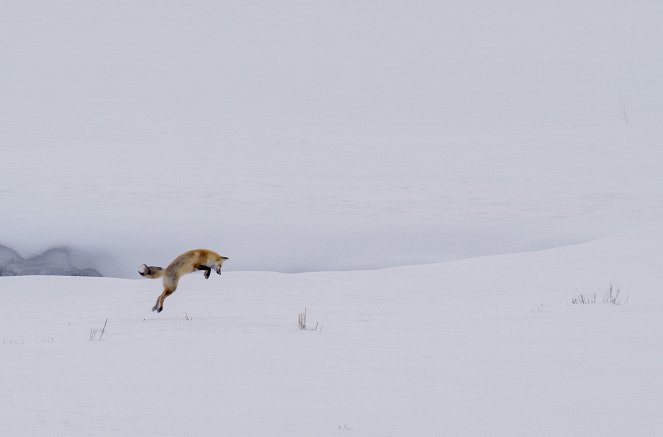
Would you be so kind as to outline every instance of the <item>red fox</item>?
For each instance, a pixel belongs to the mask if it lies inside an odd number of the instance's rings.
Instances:
[[[150,278],[156,278],[163,277],[164,290],[157,300],[151,311],[161,312],[163,309],[163,305],[165,298],[172,294],[177,288],[178,282],[182,275],[198,270],[204,271],[205,280],[209,278],[212,267],[220,275],[223,264],[228,258],[210,250],[204,249],[196,249],[183,253],[176,258],[165,268],[143,264],[139,268],[138,272],[142,276]]]

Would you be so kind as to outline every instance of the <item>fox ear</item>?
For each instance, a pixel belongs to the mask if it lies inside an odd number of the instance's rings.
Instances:
[[[223,256],[220,257],[224,260],[228,260],[230,258]]]

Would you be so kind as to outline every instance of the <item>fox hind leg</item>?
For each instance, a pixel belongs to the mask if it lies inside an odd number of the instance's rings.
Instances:
[[[153,306],[152,311],[155,311],[159,313],[163,310],[163,305],[165,298],[172,294],[176,290],[172,289],[168,289],[166,288],[159,297],[158,297],[154,307]]]

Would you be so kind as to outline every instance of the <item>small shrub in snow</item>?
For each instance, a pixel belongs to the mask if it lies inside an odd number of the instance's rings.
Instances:
[[[105,322],[102,328],[92,328],[90,332],[90,338],[89,336],[90,341],[97,340],[101,340],[104,333],[107,325],[108,319],[106,318]]]
[[[589,294],[581,294],[576,297],[572,299],[571,304],[591,304],[602,303],[607,304],[620,305],[628,303],[628,295],[624,301],[620,300],[621,298],[621,291],[619,288],[615,288],[611,282],[601,301],[597,300],[597,293]]]
[[[622,109],[622,119],[627,126],[629,123],[629,118],[627,110],[627,100],[623,98],[619,98],[619,102]]]
[[[611,283],[604,297],[604,303],[614,304],[615,305],[619,305],[628,303],[629,297],[626,297],[625,301],[621,302],[620,299],[620,294],[621,290],[619,288],[615,289]]]
[[[596,303],[596,293],[594,293],[590,295],[581,294],[578,296],[572,299],[571,303],[574,304],[592,304]]]
[[[549,312],[545,309],[543,304],[540,304],[535,308],[530,309],[530,313],[545,313]]]
[[[319,330],[319,325],[317,321],[314,328],[309,328],[307,325],[307,310],[305,307],[305,311],[303,313],[299,313],[298,318],[298,329],[301,330],[306,330],[319,332],[323,331],[321,326]]]

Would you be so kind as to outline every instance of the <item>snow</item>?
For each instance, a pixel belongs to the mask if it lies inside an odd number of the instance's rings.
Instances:
[[[660,372],[662,334],[660,276],[656,267],[663,258],[657,243],[634,236],[628,239],[609,239],[538,252],[475,258],[438,264],[369,271],[284,274],[269,272],[230,272],[204,280],[201,274],[187,275],[158,316],[149,310],[160,291],[159,281],[102,278],[12,277],[0,281],[3,304],[0,315],[3,385],[6,395],[0,401],[0,420],[7,435],[218,435],[222,433],[250,435],[359,435],[366,436],[439,435],[551,436],[568,435],[600,436],[657,435],[663,428],[660,411],[663,382]],[[571,305],[570,300],[580,293],[603,293],[611,280],[622,291],[622,305],[601,304]],[[308,325],[319,330],[298,331],[296,318],[306,308]],[[109,319],[102,340],[89,340],[90,329],[100,327]]]
[[[663,99],[662,5],[656,2],[462,1],[225,1],[0,1],[0,277],[0,384],[0,434],[5,435],[151,435],[280,435],[649,436],[662,434],[661,297],[663,194],[661,107]],[[229,257],[222,276],[187,275],[158,315],[149,311],[162,290],[160,281],[138,278],[140,265],[166,266],[178,253],[206,247]],[[600,303],[610,284],[620,291],[620,305]],[[573,298],[596,293],[599,304],[574,305]],[[306,309],[310,330],[297,330],[297,316]]]

